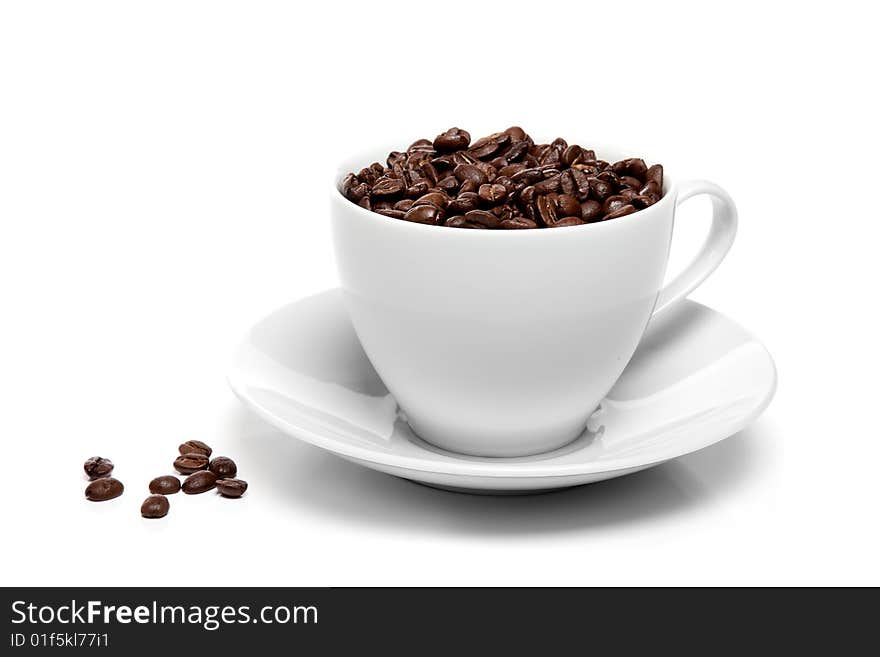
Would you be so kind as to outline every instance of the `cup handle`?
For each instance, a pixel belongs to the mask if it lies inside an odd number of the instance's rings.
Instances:
[[[735,238],[738,223],[736,207],[732,199],[721,187],[707,181],[696,180],[680,183],[676,203],[676,208],[685,201],[697,195],[706,194],[711,197],[713,209],[710,231],[706,240],[692,262],[670,282],[659,291],[653,314],[655,315],[682,299],[699,286],[718,266],[727,254]]]

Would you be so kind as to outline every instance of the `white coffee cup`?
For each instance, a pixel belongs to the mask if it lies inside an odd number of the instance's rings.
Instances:
[[[430,226],[390,218],[366,210],[346,199],[338,189],[345,174],[384,159],[392,147],[349,160],[340,168],[332,196],[332,225],[337,264],[348,312],[367,356],[405,414],[412,429],[424,440],[450,451],[481,456],[508,457],[535,454],[558,448],[582,434],[588,419],[629,362],[652,316],[689,294],[719,265],[734,240],[737,224],[736,208],[729,195],[715,184],[703,181],[677,182],[666,176],[662,198],[650,207],[617,219],[575,227],[523,230],[475,230]],[[713,200],[712,224],[707,240],[690,265],[661,290],[672,239],[675,209],[685,200],[704,193]],[[612,162],[632,155],[612,149],[596,148],[600,157]]]

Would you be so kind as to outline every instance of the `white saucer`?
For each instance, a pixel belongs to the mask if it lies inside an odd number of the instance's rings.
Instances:
[[[228,379],[233,390],[247,406],[281,431],[370,468],[433,486],[489,494],[535,492],[590,483],[635,472],[709,446],[743,429],[767,407],[775,391],[776,373],[772,359],[762,344],[726,316],[692,301],[683,301],[653,320],[632,361],[589,422],[587,430],[571,444],[550,453],[520,458],[489,458],[465,456],[438,449],[415,436],[361,348],[342,303],[341,290],[327,291],[285,306],[256,324],[238,350]]]

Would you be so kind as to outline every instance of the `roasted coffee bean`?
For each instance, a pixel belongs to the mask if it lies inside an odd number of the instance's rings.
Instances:
[[[637,178],[630,176],[620,176],[620,184],[637,192],[644,184]]]
[[[457,178],[453,175],[449,175],[441,179],[437,183],[437,187],[441,189],[445,192],[449,194],[454,194],[458,188],[460,184]]]
[[[521,217],[515,217],[503,220],[499,223],[499,228],[510,229],[528,229],[537,228],[538,224],[531,220],[520,216]]]
[[[553,224],[549,226],[555,228],[559,227],[563,227],[583,225],[585,223],[580,217],[570,216],[568,217],[564,217],[558,220]]]
[[[581,216],[584,221],[588,223],[597,221],[601,218],[603,213],[602,208],[602,204],[595,200],[591,200],[582,201],[581,206]]]
[[[573,195],[567,194],[561,194],[555,199],[558,216],[581,216],[581,206],[577,199]]]
[[[549,143],[537,144],[517,125],[471,142],[470,133],[459,128],[451,128],[432,139],[417,139],[405,151],[391,151],[383,165],[374,163],[343,178],[339,189],[345,197],[364,208],[391,218],[426,224],[475,229],[517,229],[558,225],[578,225],[577,220],[588,223],[646,208],[659,200],[662,194],[663,170],[661,165],[648,166],[641,158],[627,158],[611,164],[596,157],[596,152],[558,137]],[[467,215],[478,210],[485,214]]]
[[[145,499],[141,506],[141,515],[145,518],[159,518],[164,517],[168,513],[170,506],[168,499],[163,494],[153,494]]]
[[[612,165],[612,170],[619,176],[631,176],[644,179],[647,172],[647,167],[644,161],[640,158],[629,158],[624,160],[617,162]]]
[[[465,214],[465,220],[471,223],[475,223],[490,228],[496,228],[500,222],[499,218],[492,213],[484,210],[472,210]]]
[[[537,194],[547,194],[560,191],[560,181],[561,175],[556,175],[537,182],[534,185]]]
[[[446,153],[455,151],[465,149],[469,146],[471,138],[470,134],[466,131],[453,127],[436,137],[433,142],[433,146],[437,151]]]
[[[611,195],[613,190],[611,184],[603,180],[596,178],[590,179],[590,193],[591,197],[599,201],[603,201]]]
[[[478,193],[479,197],[486,203],[492,206],[504,202],[508,194],[507,188],[503,185],[494,183],[490,184],[488,183],[480,186]]]
[[[630,204],[631,204],[638,210],[643,209],[653,204],[654,200],[652,196],[646,195],[637,195],[630,200]]]
[[[174,462],[173,465],[176,470],[183,474],[190,474],[200,470],[204,470],[208,467],[209,459],[206,455],[198,453],[190,453],[179,456]]]
[[[106,501],[122,495],[124,488],[123,484],[118,480],[109,476],[99,478],[89,483],[85,490],[85,495],[88,500],[93,501]]]
[[[404,211],[396,210],[392,208],[382,208],[378,209],[374,208],[373,210],[378,213],[391,218],[398,219],[404,219],[406,213]]]
[[[180,491],[181,486],[180,481],[177,477],[169,475],[157,477],[150,481],[149,486],[150,493],[164,495],[174,494]]]
[[[202,454],[208,457],[210,457],[212,453],[212,448],[202,441],[194,440],[190,440],[179,445],[178,450],[181,455],[188,454]]]
[[[413,206],[418,206],[428,204],[433,205],[441,209],[445,209],[451,199],[443,192],[429,192],[416,200],[413,204]]]
[[[510,141],[510,135],[504,132],[499,132],[477,140],[468,150],[472,156],[482,160],[488,158],[496,153],[505,145]]]
[[[604,216],[602,220],[608,220],[617,218],[636,212],[636,208],[632,204],[627,204],[618,207]]]
[[[609,196],[604,202],[603,205],[603,212],[606,214],[611,212],[622,206],[627,204],[628,202],[626,198],[620,195]]]
[[[652,183],[657,184],[658,190],[662,190],[663,182],[663,167],[659,164],[655,164],[648,168],[645,175],[645,179],[647,183]]]
[[[216,481],[216,486],[221,495],[232,498],[236,498],[240,497],[246,492],[248,485],[246,481],[232,478],[228,478],[224,479],[220,479]]]
[[[109,459],[98,456],[93,456],[86,460],[83,466],[85,474],[91,479],[96,479],[107,476],[111,473],[114,467],[113,462]]]
[[[234,478],[237,473],[237,467],[233,460],[224,456],[218,456],[211,460],[209,464],[209,470],[218,476],[218,478]]]
[[[432,204],[428,203],[421,205],[415,205],[405,214],[404,219],[411,222],[433,225],[439,225],[443,218],[443,210]]]
[[[429,186],[427,182],[422,180],[423,181],[416,182],[406,189],[405,196],[411,199],[417,198],[428,192]]]
[[[202,470],[192,474],[185,479],[182,485],[182,489],[185,494],[198,494],[206,492],[214,488],[217,480],[217,474],[207,470]]]
[[[453,171],[456,178],[463,183],[470,182],[480,185],[486,183],[488,180],[486,174],[473,164],[459,164]]]
[[[558,216],[556,213],[555,203],[547,195],[537,196],[536,207],[541,220],[547,226],[553,225],[557,220]]]
[[[405,180],[383,176],[376,181],[371,190],[372,197],[392,198],[402,195],[406,188]]]

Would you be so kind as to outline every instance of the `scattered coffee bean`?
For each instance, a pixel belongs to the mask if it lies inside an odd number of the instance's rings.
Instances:
[[[208,457],[210,457],[212,453],[212,448],[203,442],[196,440],[189,440],[180,445],[178,448],[181,455],[190,454],[202,454]]]
[[[156,477],[149,483],[149,489],[151,493],[165,495],[175,494],[180,491],[181,487],[180,481],[177,477],[169,475]]]
[[[215,474],[221,479],[231,479],[235,477],[237,473],[237,467],[233,460],[224,456],[218,456],[210,461],[209,466],[209,470]]]
[[[180,456],[174,461],[173,466],[177,471],[183,474],[190,474],[198,471],[207,469],[209,462],[208,456],[200,453],[188,453]]]
[[[103,477],[94,480],[85,488],[85,495],[88,500],[93,501],[106,501],[122,495],[124,488],[123,484],[117,479],[110,477]]]
[[[248,485],[246,481],[238,479],[220,479],[216,481],[216,486],[218,490],[223,496],[235,498],[241,497],[247,489]]]
[[[168,499],[163,494],[153,494],[145,499],[141,506],[141,515],[145,518],[159,518],[164,517],[168,513],[170,506]]]
[[[97,456],[95,456],[86,460],[83,467],[86,475],[91,479],[96,479],[107,476],[111,473],[114,467],[113,462],[109,459]]]
[[[182,489],[185,494],[198,494],[206,492],[214,488],[217,480],[217,475],[210,471],[206,470],[200,470],[192,474],[185,479],[182,485]]]
[[[547,144],[536,144],[522,128],[515,126],[472,142],[468,132],[459,128],[450,128],[432,140],[418,139],[405,152],[393,151],[386,160],[387,167],[376,162],[358,172],[345,175],[340,190],[349,200],[386,217],[430,225],[476,229],[519,229],[578,225],[622,217],[655,204],[662,197],[663,167],[657,163],[649,167],[642,158],[629,158],[613,163],[598,159],[594,151],[558,138]],[[200,450],[185,450],[182,444],[181,454]]]

